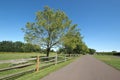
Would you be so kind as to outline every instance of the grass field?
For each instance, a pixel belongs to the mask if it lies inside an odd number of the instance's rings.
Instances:
[[[46,54],[40,53],[16,53],[12,52],[14,53],[10,52],[0,52],[0,60],[9,60],[18,59],[27,58],[31,58],[38,55],[41,56],[46,56]],[[50,53],[50,56],[54,56],[56,54],[54,53]]]
[[[96,58],[103,61],[104,62],[110,65],[119,70],[120,70],[120,57],[113,56],[101,55],[95,55]]]

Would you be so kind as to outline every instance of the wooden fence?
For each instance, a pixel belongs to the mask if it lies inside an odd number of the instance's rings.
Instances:
[[[64,55],[66,54],[62,55],[57,55],[56,53],[56,56],[50,57],[41,57],[37,56],[36,58],[31,58],[26,60],[24,64],[24,62],[21,64],[17,63],[20,65],[14,65],[10,67],[0,69],[0,72],[8,71],[11,70],[24,68],[29,66],[36,65],[36,67],[34,67],[34,68],[23,71],[22,71],[15,73],[10,74],[0,77],[0,80],[7,80],[14,79],[26,74],[37,71],[37,72],[42,69],[43,69],[52,65],[56,65],[62,62],[64,62],[75,57],[81,56],[78,54],[69,54],[71,55],[68,54]],[[20,60],[19,62],[21,63]],[[30,63],[31,62],[33,63]]]

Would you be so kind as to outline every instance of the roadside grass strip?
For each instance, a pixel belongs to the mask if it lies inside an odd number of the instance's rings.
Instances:
[[[104,62],[109,65],[110,65],[115,68],[119,70],[120,70],[120,57],[114,56],[102,55],[97,55],[93,56],[100,60]]]

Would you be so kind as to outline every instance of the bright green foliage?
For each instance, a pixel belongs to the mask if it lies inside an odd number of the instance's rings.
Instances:
[[[81,54],[79,53],[84,54],[88,53],[88,48],[84,42],[82,40],[83,37],[81,35],[79,29],[76,28],[76,25],[73,25],[63,39],[63,45],[65,48],[65,52],[69,54],[73,53],[77,54]]]
[[[84,42],[80,42],[76,47],[74,50],[74,53],[81,54],[85,54],[89,53],[89,50],[87,46]]]
[[[63,40],[63,47],[65,48],[61,48],[59,52],[61,52],[61,50],[66,53],[69,54],[73,53],[76,54],[85,54],[89,52],[89,50],[87,46],[83,41],[82,38],[83,40],[83,38],[80,33],[79,29],[76,28],[77,25],[74,25],[70,27],[68,33],[64,36],[62,42]]]
[[[80,43],[81,39],[81,37],[79,31],[76,27],[78,25],[74,25],[70,27],[68,32],[63,38],[63,45],[67,47],[71,47],[73,50],[76,46],[77,45]]]
[[[89,53],[89,49],[85,43],[82,43],[81,48],[82,46],[82,53],[85,54]]]
[[[69,29],[71,26],[71,20],[69,20],[65,13],[62,11],[58,10],[54,10],[48,7],[45,7],[43,11],[40,11],[36,13],[36,22],[30,23],[29,21],[26,25],[26,28],[22,30],[25,32],[25,39],[27,42],[40,44],[41,47],[46,48],[47,54],[48,57],[49,55],[50,49],[54,46],[55,46],[60,43],[62,42],[62,37],[67,34],[67,32],[71,29]]]

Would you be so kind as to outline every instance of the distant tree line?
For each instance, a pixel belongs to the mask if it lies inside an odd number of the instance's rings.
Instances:
[[[58,50],[58,54],[62,53],[67,54],[83,54],[83,55],[87,54],[91,54],[92,55],[96,53],[96,50],[94,49],[89,48],[85,45],[87,44],[82,44],[84,45],[78,45],[73,49],[72,49],[68,47],[64,47],[63,49],[63,47]]]
[[[89,48],[89,54],[95,54],[96,52],[96,50],[94,49]]]
[[[114,51],[110,51],[112,52],[96,52],[96,54],[101,55],[109,55],[120,56],[120,52]]]
[[[28,43],[24,43],[19,41],[14,42],[10,41],[4,41],[0,42],[0,52],[40,52],[41,49],[40,48],[38,45]]]

